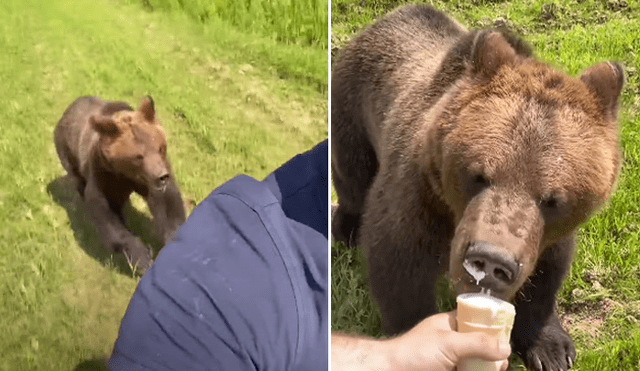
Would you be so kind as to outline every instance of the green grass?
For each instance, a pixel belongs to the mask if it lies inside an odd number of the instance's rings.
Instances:
[[[136,4],[151,12],[158,11],[191,18],[198,24],[204,24],[209,43],[215,43],[220,48],[224,48],[227,58],[231,57],[238,63],[260,64],[264,69],[273,71],[280,77],[287,80],[294,79],[313,87],[321,93],[326,94],[328,82],[328,70],[326,52],[328,45],[328,0],[308,0],[256,2],[246,1],[203,0],[110,0],[127,4]]]
[[[269,72],[272,76],[288,82],[292,80],[295,89],[307,89],[312,88],[327,96],[328,82],[328,63],[326,50],[318,47],[308,47],[297,45],[284,45],[272,39],[246,35],[228,27],[226,21],[214,20],[208,23],[204,30],[208,43],[214,43],[219,48],[224,48],[225,52],[229,59],[235,63],[244,65],[248,63],[261,67],[262,72]]]
[[[503,24],[513,29],[532,45],[538,58],[573,76],[578,76],[582,70],[600,61],[613,60],[621,62],[625,66],[626,83],[622,96],[620,114],[621,138],[624,160],[616,192],[603,210],[580,229],[579,245],[571,271],[559,295],[559,311],[565,327],[574,339],[578,354],[574,370],[640,370],[640,189],[640,131],[640,83],[638,75],[640,59],[636,51],[640,49],[640,4],[636,1],[606,0],[536,1],[450,1],[433,3],[469,28],[486,27]],[[332,329],[381,336],[379,315],[367,291],[363,263],[357,250],[348,250],[341,244],[332,244]],[[336,0],[332,2],[332,55],[336,55],[351,37],[383,14],[406,2],[379,0],[366,7],[360,1]],[[443,311],[452,308],[452,294],[443,283],[439,305]],[[518,362],[512,369],[524,369]],[[334,192],[331,199],[338,201]]]
[[[53,142],[53,128],[67,106],[80,95],[98,95],[109,100],[123,100],[137,106],[145,93],[154,96],[158,116],[167,132],[169,156],[184,199],[196,205],[221,183],[242,172],[260,179],[294,155],[312,147],[327,136],[327,51],[317,44],[287,43],[238,30],[226,21],[212,16],[205,24],[179,12],[147,12],[142,7],[113,0],[3,0],[0,4],[0,76],[3,88],[0,92],[0,241],[0,328],[4,329],[0,344],[0,370],[82,370],[101,369],[116,337],[120,322],[138,280],[121,257],[109,255],[101,246],[56,155]],[[151,242],[148,211],[138,196],[127,214],[135,231]]]
[[[240,0],[126,0],[128,3],[140,3],[147,9],[152,10],[156,9],[184,13],[201,22],[206,23],[212,18],[217,18],[225,20],[242,30],[254,32],[287,43],[300,43],[310,45],[317,45],[324,49],[328,48],[328,0],[280,0],[262,1]]]

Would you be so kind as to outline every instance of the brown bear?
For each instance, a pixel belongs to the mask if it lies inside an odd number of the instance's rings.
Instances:
[[[153,98],[149,97],[143,99],[137,111],[124,102],[106,102],[97,97],[82,97],[77,99],[67,108],[54,131],[55,146],[62,165],[71,177],[75,179],[79,193],[104,246],[114,252],[121,252],[143,272],[152,265],[152,252],[139,237],[133,235],[125,225],[122,211],[132,192],[140,194],[147,202],[158,232],[164,243],[169,242],[185,220],[185,212],[182,198],[171,171],[166,151],[166,135],[156,117]]]
[[[560,325],[555,306],[555,296],[571,265],[576,228],[608,200],[619,172],[620,158],[617,107],[624,77],[620,64],[607,62],[587,69],[578,80],[566,76],[533,58],[530,48],[523,42],[501,30],[468,30],[430,6],[407,6],[388,15],[350,42],[340,53],[332,73],[332,177],[339,202],[331,227],[335,238],[346,243],[356,243],[365,249],[370,290],[381,311],[383,328],[389,335],[406,331],[422,319],[437,312],[434,283],[447,270],[457,293],[491,290],[490,294],[515,303],[517,312],[512,335],[512,348],[534,370],[567,370],[576,359],[572,340]]]

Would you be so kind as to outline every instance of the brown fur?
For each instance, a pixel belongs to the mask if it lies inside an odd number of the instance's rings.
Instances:
[[[146,199],[158,230],[165,244],[171,240],[179,227],[186,220],[181,196],[172,174],[166,152],[166,135],[156,118],[153,100],[149,96],[143,100],[139,109],[134,111],[126,102],[107,102],[95,97],[80,97],[64,113],[54,132],[55,146],[63,166],[76,181],[78,191],[91,215],[97,231],[106,247],[115,252],[124,252],[130,260],[143,271],[151,265],[151,252],[138,237],[134,236],[125,226],[121,209],[134,191]]]
[[[434,282],[446,269],[459,293],[489,288],[495,296],[516,302],[517,314],[512,337],[514,349],[533,369],[568,369],[575,358],[574,344],[559,324],[555,310],[555,295],[569,269],[574,247],[574,231],[610,197],[619,169],[617,103],[624,79],[621,66],[606,62],[586,70],[580,79],[570,78],[533,59],[527,45],[503,32],[488,30],[470,32],[431,7],[411,5],[388,15],[351,42],[340,54],[332,75],[332,176],[340,203],[332,222],[334,237],[347,243],[356,241],[367,250],[369,281],[374,298],[379,305],[385,330],[392,335],[406,330],[436,311]],[[476,282],[462,264],[488,269],[486,279]]]

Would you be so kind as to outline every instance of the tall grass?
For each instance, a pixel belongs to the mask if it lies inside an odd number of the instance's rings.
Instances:
[[[218,17],[245,31],[254,32],[277,40],[286,43],[296,43],[328,48],[328,0],[268,0],[264,1],[248,0],[125,0],[130,3],[139,3],[149,10],[181,11],[205,24],[211,17]]]

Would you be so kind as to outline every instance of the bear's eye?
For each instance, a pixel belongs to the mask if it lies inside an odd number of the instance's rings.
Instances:
[[[467,175],[464,179],[463,184],[463,193],[464,197],[467,201],[479,194],[491,185],[490,179],[481,174],[474,174],[472,173]]]
[[[540,210],[545,221],[545,223],[557,223],[560,221],[565,209],[567,209],[563,206],[565,201],[563,199],[556,196],[549,196],[547,197],[541,197],[539,202],[540,206]]]
[[[135,159],[138,161],[142,161],[144,157],[142,154],[139,154],[135,156]]]
[[[478,185],[489,185],[489,181],[481,174],[479,174],[474,177],[474,182]]]
[[[557,208],[558,204],[558,201],[553,197],[546,197],[548,198],[543,198],[540,202],[542,206],[548,209],[553,209]]]

